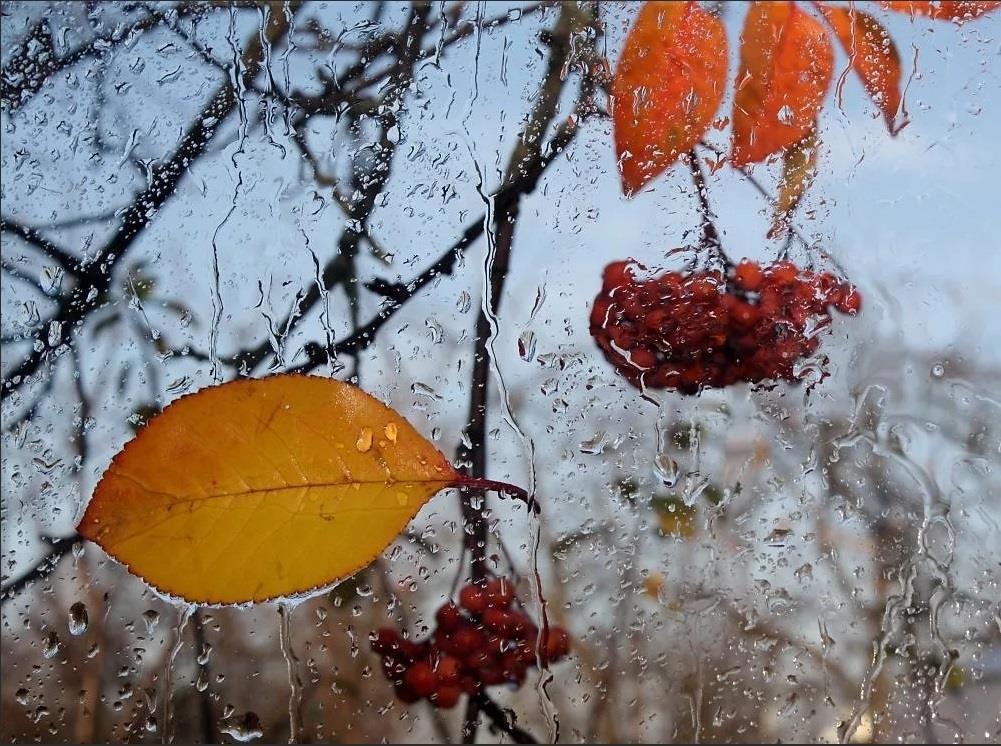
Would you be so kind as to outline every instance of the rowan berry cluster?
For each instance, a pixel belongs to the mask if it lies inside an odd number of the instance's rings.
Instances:
[[[853,316],[862,308],[858,290],[827,272],[812,272],[785,260],[764,266],[745,260],[726,271],[668,272],[641,280],[635,275],[644,268],[631,261],[616,261],[604,268],[602,291],[596,296],[590,319],[590,332],[607,358],[625,378],[638,387],[677,389],[680,393],[695,394],[704,388],[722,388],[741,381],[754,383],[770,380],[800,381],[797,362],[817,351],[820,333],[831,324],[830,307]]]
[[[493,578],[484,583],[465,585],[459,593],[459,605],[449,602],[440,607],[436,614],[437,627],[431,637],[419,643],[405,639],[394,628],[380,628],[372,638],[372,650],[381,656],[383,673],[394,683],[396,694],[403,702],[410,704],[425,698],[438,708],[452,708],[463,694],[475,695],[487,686],[509,683],[520,687],[530,667],[536,665],[540,633],[527,614],[513,607],[515,596],[512,582],[505,578]],[[550,627],[541,642],[540,657],[545,664],[558,661],[569,653],[570,639],[566,631],[558,627]]]

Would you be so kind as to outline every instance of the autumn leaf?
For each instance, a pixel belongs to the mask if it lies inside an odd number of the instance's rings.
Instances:
[[[775,238],[784,234],[788,230],[791,214],[796,208],[815,177],[819,144],[816,125],[802,139],[783,153],[783,171],[776,199],[774,221],[768,233],[768,238]]]
[[[857,9],[818,4],[819,8],[835,33],[849,58],[849,62],[860,77],[867,92],[882,112],[891,134],[896,134],[900,129],[894,123],[901,104],[900,87],[902,72],[900,56],[889,34],[875,18]]]
[[[336,380],[296,375],[281,375],[258,380],[238,380],[184,397],[171,404],[116,456],[99,483],[78,529],[151,585],[168,594],[199,603],[224,604],[257,601],[306,592],[352,575],[379,555],[434,494],[445,487],[479,481],[465,478],[399,414],[358,388]]]
[[[692,148],[707,130],[720,104],[726,81],[728,55],[725,30],[721,21],[694,2],[645,2],[625,42],[612,85],[616,151],[625,195],[631,196]]]
[[[881,0],[882,7],[894,11],[911,15],[922,15],[934,19],[952,21],[959,23],[977,18],[1000,7],[1001,2],[990,1],[960,0],[913,1]]]
[[[738,74],[733,117],[733,141],[731,161],[735,167],[762,161],[803,138],[813,126],[831,80],[833,65],[833,52],[827,32],[820,23],[800,10],[791,2],[753,2],[750,6],[742,34],[740,70]]]

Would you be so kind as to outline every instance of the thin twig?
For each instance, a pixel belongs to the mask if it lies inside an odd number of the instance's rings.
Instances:
[[[723,248],[719,234],[714,222],[714,215],[709,201],[707,184],[704,172],[694,147],[690,152],[687,159],[699,203],[702,220],[700,244],[700,248],[715,253],[725,268],[729,268],[732,263]]]
[[[485,693],[480,693],[473,699],[476,703],[480,712],[489,717],[494,727],[499,731],[511,737],[515,743],[524,744],[534,744],[539,742],[532,734],[518,726],[516,717],[513,711],[503,709]]]

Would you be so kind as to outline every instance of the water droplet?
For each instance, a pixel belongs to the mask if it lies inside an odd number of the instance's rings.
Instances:
[[[396,423],[389,423],[385,426],[384,431],[387,439],[392,443],[396,443],[398,434],[398,429]]]
[[[777,117],[780,123],[787,126],[791,126],[794,118],[794,111],[787,105],[782,106],[777,113]]]
[[[527,362],[531,362],[535,358],[536,340],[534,332],[530,330],[527,330],[520,335],[518,342],[518,351],[520,358]]]
[[[370,428],[362,428],[362,429],[356,442],[356,447],[359,452],[365,453],[371,449],[373,441],[373,434]]]
[[[409,501],[409,496],[404,492],[398,492],[396,498],[397,496],[397,501],[400,506],[403,507],[407,505]]]
[[[939,363],[935,363],[931,369],[931,375],[935,378],[942,378],[945,373],[945,368],[943,364]]]
[[[257,739],[263,737],[263,731],[259,717],[254,712],[248,712],[243,715],[238,717],[230,717],[220,723],[220,732],[231,737],[239,742],[249,742]]]
[[[204,642],[202,648],[196,659],[198,664],[204,666],[209,662],[213,648],[211,644],[207,642]]]
[[[24,688],[21,688],[16,691],[15,695],[15,699],[17,703],[23,706],[28,704],[28,700],[29,694],[28,690]]]
[[[433,400],[440,400],[443,398],[430,386],[421,382],[416,382],[411,385],[411,391],[416,395],[421,395]]]
[[[85,605],[81,602],[76,602],[69,608],[69,631],[71,635],[78,636],[84,634],[87,629],[89,621],[88,613]]]
[[[152,609],[145,611],[142,616],[147,634],[152,634],[159,620],[159,613]]]
[[[605,448],[607,440],[607,434],[603,431],[599,431],[594,437],[581,443],[579,447],[580,452],[586,455],[593,455],[600,454]]]
[[[60,645],[60,640],[55,630],[50,630],[46,635],[43,642],[43,654],[46,659],[50,659],[56,656],[58,653]]]
[[[679,474],[679,465],[668,453],[658,453],[654,460],[654,474],[668,487],[673,487],[677,482]]]

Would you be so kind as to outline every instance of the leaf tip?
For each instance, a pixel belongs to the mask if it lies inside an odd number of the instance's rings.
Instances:
[[[623,194],[627,198],[632,198],[648,184],[651,180],[652,176],[637,165],[634,159],[627,156],[620,161],[620,181]]]

